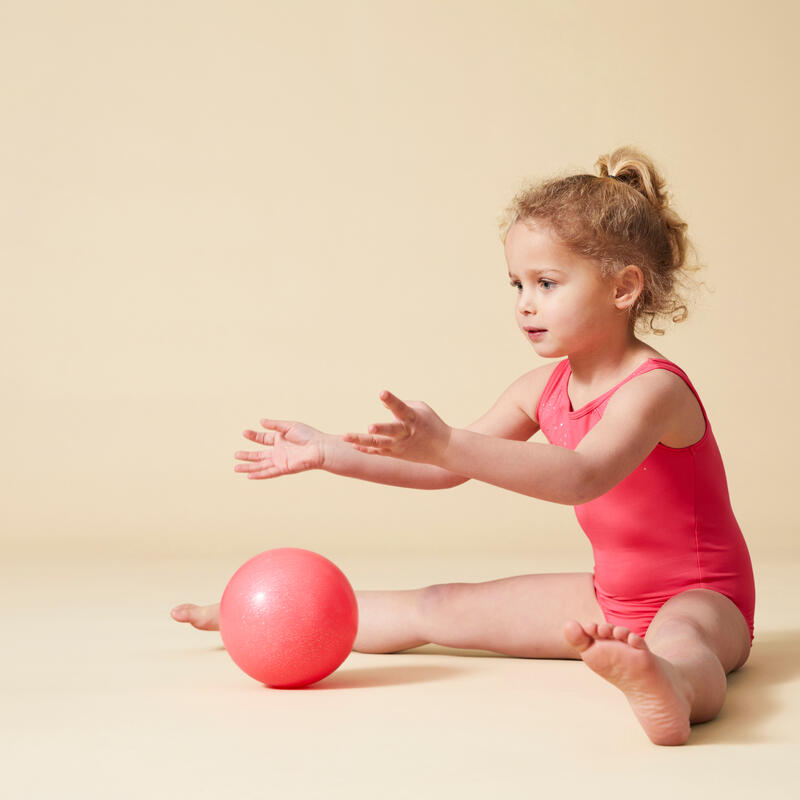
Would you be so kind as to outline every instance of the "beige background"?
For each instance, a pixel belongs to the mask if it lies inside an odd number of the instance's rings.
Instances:
[[[571,511],[475,483],[440,493],[404,491],[315,472],[256,484],[233,472],[233,451],[247,444],[239,433],[265,416],[300,420],[337,434],[384,418],[380,389],[427,402],[452,425],[468,425],[519,375],[541,362],[517,329],[495,219],[524,179],[566,170],[592,171],[597,156],[627,142],[643,148],[663,170],[707,268],[692,318],[651,343],[687,370],[704,399],[725,459],[735,511],[754,550],[795,542],[792,456],[797,426],[791,407],[794,322],[798,110],[793,98],[798,58],[792,38],[798,11],[789,3],[636,4],[627,2],[193,3],[21,3],[6,7],[2,48],[2,323],[4,385],[3,529],[10,545],[120,553],[251,552],[282,544],[336,551],[530,549],[583,542]]]
[[[537,770],[541,786],[563,789],[564,769],[615,788],[614,754],[631,747],[643,779],[659,775],[658,791],[689,796],[710,763],[686,748],[684,772],[643,739],[620,695],[576,664],[561,665],[583,680],[557,693],[556,664],[494,659],[497,682],[462,681],[454,668],[415,667],[381,672],[384,657],[352,654],[360,668],[311,709],[304,729],[287,697],[252,686],[202,635],[171,623],[166,610],[180,600],[211,601],[240,562],[271,546],[308,547],[335,559],[360,588],[492,577],[548,569],[589,570],[592,556],[571,510],[475,483],[447,492],[413,492],[314,473],[255,483],[232,471],[241,431],[265,416],[300,420],[337,434],[383,419],[380,389],[428,402],[450,425],[467,425],[483,413],[511,380],[541,362],[516,329],[496,218],[525,179],[567,171],[593,171],[596,157],[626,143],[643,148],[663,171],[707,269],[690,320],[649,341],[688,372],[704,400],[726,463],[733,504],[754,557],[759,593],[756,628],[763,644],[759,691],[743,686],[732,715],[699,733],[717,773],[741,792],[796,746],[791,700],[775,691],[797,683],[791,559],[797,555],[795,365],[797,273],[798,10],[792,2],[495,1],[491,2],[53,2],[0,2],[0,285],[3,389],[2,536],[5,604],[16,658],[6,665],[5,730],[28,796],[55,796],[47,781],[81,780],[85,751],[99,787],[136,761],[116,796],[143,796],[158,771],[164,796],[218,796],[244,784],[258,741],[284,767],[282,797],[309,750],[329,776],[360,776],[363,796],[477,790],[519,793]],[[351,743],[385,778],[368,788],[363,769],[329,738]],[[484,749],[518,731],[534,739],[516,749]],[[484,780],[463,778],[465,760],[495,770]],[[233,761],[230,775],[203,769],[225,752]],[[297,796],[340,796],[332,783],[322,784]],[[490,719],[464,718],[478,694]],[[393,711],[374,738],[376,708]],[[424,759],[444,742],[455,743],[437,762]],[[39,769],[43,741],[50,743],[50,769]],[[590,714],[576,729],[577,707]],[[763,760],[752,769],[754,741]]]

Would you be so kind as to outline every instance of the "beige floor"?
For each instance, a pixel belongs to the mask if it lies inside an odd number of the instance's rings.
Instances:
[[[800,633],[796,560],[755,558],[758,593],[755,646],[748,665],[729,678],[728,702],[717,721],[694,728],[687,747],[659,749],[646,740],[621,694],[578,662],[515,659],[429,646],[395,656],[352,653],[336,673],[312,688],[292,691],[266,689],[240,672],[225,653],[217,633],[202,633],[170,621],[167,610],[178,601],[212,601],[237,566],[253,552],[235,559],[194,561],[7,559],[2,569],[6,653],[2,678],[2,796],[13,798],[407,798],[575,796],[685,798],[799,797]],[[345,556],[335,559],[357,588],[408,588],[446,580],[485,580],[529,571],[530,555],[473,556],[466,558],[376,558]],[[540,571],[583,569],[552,556]]]

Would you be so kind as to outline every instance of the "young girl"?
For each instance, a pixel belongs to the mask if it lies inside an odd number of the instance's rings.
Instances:
[[[687,314],[675,287],[688,276],[686,225],[668,205],[662,179],[647,156],[627,146],[597,160],[600,175],[580,174],[541,181],[516,195],[500,227],[511,283],[517,292],[516,319],[538,356],[556,360],[525,373],[504,391],[490,410],[468,428],[451,428],[425,402],[405,402],[386,391],[379,396],[395,420],[371,425],[366,434],[329,435],[297,422],[262,419],[266,432],[244,431],[244,437],[270,449],[236,453],[236,471],[261,480],[315,468],[379,483],[422,489],[445,489],[475,479],[538,498],[573,506],[595,553],[594,573],[524,575],[486,582],[432,585],[418,590],[357,592],[360,625],[353,650],[371,653],[396,652],[429,643],[535,658],[578,658],[624,693],[646,733],[655,744],[676,745],[687,742],[691,724],[714,719],[724,703],[727,675],[747,661],[753,636],[754,582],[748,550],[731,508],[723,463],[703,405],[685,372],[635,335],[638,330],[663,334],[652,322],[661,314],[681,322]],[[174,619],[208,630],[218,630],[218,607],[186,604],[172,610]],[[550,444],[528,441],[540,428]]]

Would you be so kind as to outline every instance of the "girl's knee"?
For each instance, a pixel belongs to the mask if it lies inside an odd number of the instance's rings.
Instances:
[[[684,642],[688,646],[695,645],[701,647],[711,647],[702,625],[688,614],[675,614],[652,620],[644,638],[649,647],[657,646],[659,642]]]
[[[648,644],[655,639],[694,638],[713,651],[723,666],[727,674],[743,665],[749,655],[751,639],[748,626],[742,614],[730,599],[712,590],[694,589],[675,596],[664,604],[652,621],[645,638]]]

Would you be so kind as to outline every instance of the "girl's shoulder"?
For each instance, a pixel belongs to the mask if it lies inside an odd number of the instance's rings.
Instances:
[[[547,363],[531,370],[521,376],[518,382],[520,391],[519,400],[522,408],[538,428],[538,412],[540,402],[556,372],[562,372],[569,364],[568,358],[563,358]]]
[[[609,405],[634,402],[645,403],[658,403],[665,428],[660,443],[668,447],[679,449],[696,444],[704,438],[708,423],[704,407],[695,389],[684,370],[677,364],[659,355],[650,357],[642,364],[635,377],[627,382],[610,398]]]
[[[539,428],[535,413],[540,398],[553,372],[560,362],[543,365],[524,373],[511,383],[497,399],[489,410],[466,428],[471,431],[501,438],[520,440],[528,440]]]

